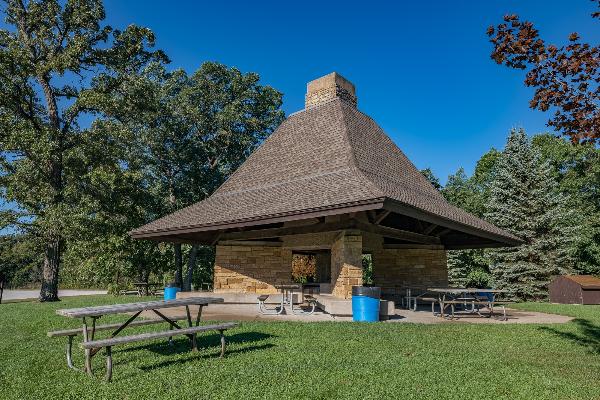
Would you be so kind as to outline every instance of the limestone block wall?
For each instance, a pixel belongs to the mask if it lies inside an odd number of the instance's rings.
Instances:
[[[358,285],[362,285],[362,236],[359,234],[346,234],[340,236],[333,244],[331,248],[331,268],[332,290],[332,295],[341,298],[351,298],[352,286]]]
[[[280,247],[260,246],[241,246],[219,245],[216,248],[214,275],[214,291],[221,293],[227,292],[244,293],[273,294],[278,292],[273,285],[289,283],[291,279],[291,266],[292,254],[291,250]]]
[[[377,249],[372,252],[373,262],[373,284],[382,287],[384,297],[392,297],[396,295],[404,295],[407,288],[413,289],[418,292],[429,287],[446,287],[448,282],[446,250],[415,249]]]

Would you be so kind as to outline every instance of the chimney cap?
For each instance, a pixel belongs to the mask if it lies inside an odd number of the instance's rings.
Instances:
[[[350,103],[356,107],[357,100],[356,97],[354,84],[345,78],[340,74],[336,72],[331,73],[309,82],[307,85],[307,91],[305,101],[305,108],[313,107],[337,97]]]

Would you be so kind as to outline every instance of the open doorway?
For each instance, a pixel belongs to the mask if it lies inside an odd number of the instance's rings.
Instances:
[[[330,250],[319,250],[315,251],[292,251],[292,281],[302,284],[305,289],[312,294],[319,294],[320,290],[321,284],[325,284],[329,286],[331,282],[331,254]]]

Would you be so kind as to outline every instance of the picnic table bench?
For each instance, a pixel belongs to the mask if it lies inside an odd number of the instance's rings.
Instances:
[[[182,299],[142,302],[57,310],[56,314],[67,317],[82,319],[82,328],[71,329],[48,332],[48,337],[69,337],[66,350],[67,364],[70,368],[77,370],[74,366],[72,360],[72,348],[73,338],[80,334],[84,337],[80,347],[84,348],[85,358],[85,371],[92,377],[92,359],[102,348],[106,348],[106,380],[110,381],[112,377],[112,347],[123,344],[160,338],[169,338],[170,343],[173,336],[184,335],[190,339],[192,351],[197,351],[196,333],[210,331],[219,331],[221,338],[221,358],[225,352],[225,330],[235,327],[237,323],[229,323],[206,325],[199,325],[203,306],[213,303],[223,303],[223,298],[190,297]],[[157,324],[163,322],[169,323],[169,331],[164,331],[116,337],[126,327],[140,326]],[[133,313],[126,322],[101,325],[96,325],[96,320],[106,315]],[[185,307],[186,312],[185,316],[167,318],[159,309]],[[161,319],[135,320],[144,311],[152,311]],[[108,338],[95,340],[95,332],[104,330],[113,330]],[[194,325],[189,306],[199,306]],[[189,327],[184,328],[176,322],[182,320],[187,320]],[[91,319],[91,326],[88,322],[87,318]]]

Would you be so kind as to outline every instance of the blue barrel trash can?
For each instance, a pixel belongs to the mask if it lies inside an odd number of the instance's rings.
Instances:
[[[494,301],[495,295],[494,293],[486,292],[477,292],[477,296],[484,297],[486,297],[489,302],[490,300],[490,302]]]
[[[368,322],[375,322],[379,321],[380,300],[381,288],[377,287],[353,286],[352,289],[352,307],[353,321]]]
[[[168,284],[164,289],[164,300],[172,300],[176,299],[176,293],[180,291],[182,289],[178,287],[177,287],[173,284]]]

